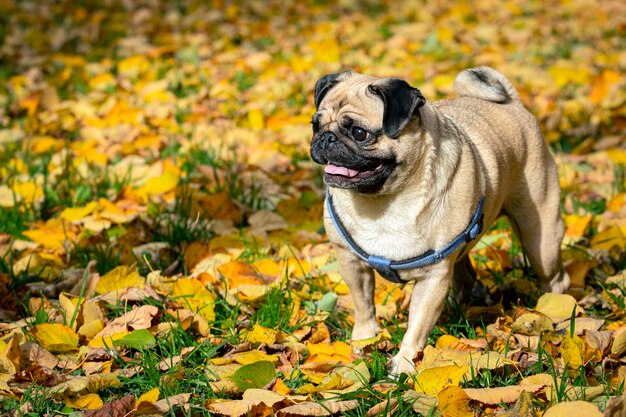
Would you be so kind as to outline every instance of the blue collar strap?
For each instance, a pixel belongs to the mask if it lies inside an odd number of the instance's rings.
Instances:
[[[402,280],[397,272],[399,270],[406,270],[419,268],[438,263],[453,253],[463,245],[470,242],[478,237],[483,229],[483,216],[484,196],[480,197],[477,207],[467,228],[447,245],[438,251],[430,250],[416,257],[401,261],[392,261],[388,259],[367,254],[349,235],[334,209],[332,199],[327,186],[326,193],[326,207],[332,222],[339,234],[351,250],[360,258],[366,262],[382,276],[393,283],[404,283],[407,281]]]

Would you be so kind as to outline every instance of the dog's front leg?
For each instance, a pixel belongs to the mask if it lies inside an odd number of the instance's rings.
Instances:
[[[416,280],[411,298],[407,330],[403,338],[399,351],[388,366],[389,376],[396,377],[403,373],[410,374],[415,370],[413,360],[416,353],[424,348],[427,342],[429,334],[439,317],[443,309],[452,278],[453,269],[448,259],[430,269],[425,277]]]
[[[354,315],[355,321],[351,338],[355,340],[365,339],[373,337],[378,333],[379,327],[376,321],[374,299],[374,293],[375,285],[374,274],[370,267],[350,251],[344,248],[337,247],[340,274],[349,287],[354,306]]]

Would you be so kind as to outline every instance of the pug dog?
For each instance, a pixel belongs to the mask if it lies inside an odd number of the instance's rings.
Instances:
[[[441,313],[449,290],[453,287],[461,299],[475,275],[467,253],[487,229],[500,215],[507,216],[544,291],[563,293],[569,288],[570,280],[562,265],[560,247],[564,232],[559,206],[560,192],[556,164],[533,116],[525,109],[515,88],[502,74],[489,67],[478,67],[462,71],[454,81],[455,91],[460,97],[428,102],[418,89],[397,78],[378,78],[349,71],[324,76],[315,84],[314,97],[316,111],[312,119],[313,134],[310,151],[312,159],[323,166],[323,176],[327,186],[324,220],[327,233],[337,252],[340,274],[349,286],[355,308],[352,340],[372,338],[380,331],[375,317],[374,294],[374,270],[395,283],[414,282],[410,303],[408,325],[397,355],[391,359],[388,370],[391,376],[413,372],[415,354],[424,348],[429,334]]]

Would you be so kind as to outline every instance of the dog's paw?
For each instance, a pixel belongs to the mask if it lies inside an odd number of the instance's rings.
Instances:
[[[547,282],[542,283],[542,288],[544,292],[550,292],[560,294],[566,293],[570,286],[571,280],[567,272],[563,269],[556,277],[551,280]]]
[[[376,321],[372,321],[374,322],[370,322],[363,324],[355,324],[351,336],[351,340],[359,340],[368,339],[376,336],[380,329]]]
[[[397,380],[403,374],[411,375],[415,370],[415,366],[412,357],[414,356],[410,354],[410,357],[406,356],[400,352],[390,360],[387,367],[388,377],[393,380]]]

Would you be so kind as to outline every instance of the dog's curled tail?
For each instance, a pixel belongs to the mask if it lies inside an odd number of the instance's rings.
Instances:
[[[492,68],[486,66],[482,66],[465,70],[458,74],[454,82],[454,88],[458,95],[477,98],[497,103],[508,103],[514,100],[519,100],[520,98],[517,91],[506,77]]]

